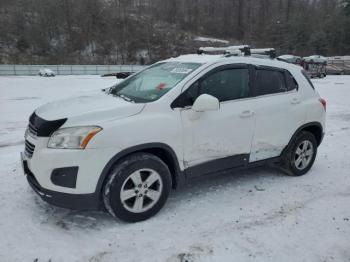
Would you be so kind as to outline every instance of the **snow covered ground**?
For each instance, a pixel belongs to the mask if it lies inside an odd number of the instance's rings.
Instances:
[[[194,182],[179,190],[173,192],[166,205],[160,213],[150,220],[135,224],[122,223],[101,212],[81,212],[62,209],[45,204],[28,186],[20,166],[19,153],[23,148],[23,135],[29,115],[39,105],[55,99],[94,92],[112,85],[117,79],[94,76],[59,76],[52,78],[28,77],[0,77],[0,237],[0,261],[184,261],[299,261],[350,261],[350,76],[330,76],[321,80],[314,80],[316,88],[328,102],[327,133],[313,168],[308,174],[302,177],[287,177],[278,171],[264,168],[210,177]]]

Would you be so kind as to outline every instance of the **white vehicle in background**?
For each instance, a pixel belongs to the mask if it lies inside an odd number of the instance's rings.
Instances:
[[[38,74],[40,75],[38,76],[49,77],[53,77],[55,76],[55,72],[52,70],[48,68],[42,68],[44,69],[40,69]]]
[[[301,65],[302,59],[300,56],[290,55],[282,55],[278,57],[277,56],[277,60],[282,61],[289,63],[291,63],[297,65]]]
[[[275,60],[238,56],[238,51],[231,47],[227,55],[212,55],[202,54],[181,56],[156,63],[141,71],[132,75],[103,93],[53,102],[40,107],[30,116],[28,128],[25,135],[25,148],[22,158],[24,172],[31,187],[45,201],[63,207],[77,209],[107,209],[109,213],[123,220],[132,222],[144,220],[156,214],[164,205],[171,190],[196,177],[225,170],[238,169],[272,164],[281,168],[289,175],[300,176],[308,172],[313,164],[325,131],[325,117],[326,103],[319,95],[301,67]],[[272,50],[255,51],[251,54],[265,55]]]

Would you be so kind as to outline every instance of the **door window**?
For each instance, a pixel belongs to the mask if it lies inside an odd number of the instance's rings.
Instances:
[[[207,77],[200,81],[199,88],[199,95],[204,94],[208,94],[213,96],[217,98],[221,102],[243,98],[248,97],[249,93],[249,74],[248,69],[227,69],[213,73]]]
[[[257,69],[256,72],[255,86],[256,90],[256,95],[259,96],[263,95],[279,93],[288,91],[286,84],[284,73],[285,72],[274,70]]]
[[[202,94],[208,94],[213,96],[217,98],[220,102],[244,98],[248,97],[250,95],[249,82],[249,70],[246,68],[229,68],[223,70],[212,73],[197,81],[193,84],[172,103],[171,107],[174,108],[178,107],[183,108],[183,107],[192,106],[197,97]]]

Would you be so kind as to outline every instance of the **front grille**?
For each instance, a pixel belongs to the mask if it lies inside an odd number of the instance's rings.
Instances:
[[[38,131],[36,127],[31,123],[29,122],[28,126],[28,130],[31,135],[35,137],[37,136],[37,131]]]
[[[25,140],[25,152],[24,150],[25,155],[29,158],[31,158],[34,152],[35,146],[36,145],[34,145],[27,140]]]

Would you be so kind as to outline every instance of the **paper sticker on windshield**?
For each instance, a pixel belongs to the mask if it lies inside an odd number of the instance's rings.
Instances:
[[[189,74],[192,70],[193,69],[189,69],[184,67],[180,68],[182,67],[177,67],[179,68],[175,68],[169,72],[172,72],[170,73],[185,74]]]
[[[156,87],[157,91],[158,89],[159,91],[164,89],[166,85],[165,83],[161,83]]]

